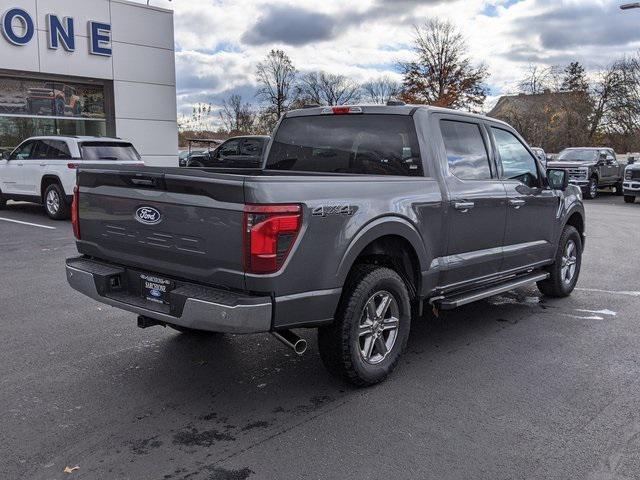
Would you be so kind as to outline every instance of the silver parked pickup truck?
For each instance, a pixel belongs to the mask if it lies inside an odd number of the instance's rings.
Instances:
[[[524,141],[509,125],[486,117],[425,106],[392,105],[311,108],[285,113],[275,131],[261,167],[251,170],[193,169],[107,166],[80,169],[73,203],[73,225],[80,257],[67,259],[67,278],[72,287],[96,300],[138,314],[138,326],[164,325],[186,332],[255,333],[270,332],[301,354],[306,344],[291,329],[317,327],[320,356],[329,371],[362,386],[382,381],[397,364],[408,339],[412,318],[418,318],[425,305],[445,311],[534,282],[544,294],[555,297],[569,296],[578,281],[585,238],[585,214],[578,187],[570,186],[566,170],[544,169]]]

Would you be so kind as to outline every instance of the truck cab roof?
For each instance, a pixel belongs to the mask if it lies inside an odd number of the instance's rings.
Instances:
[[[410,116],[415,114],[419,110],[423,110],[434,113],[448,114],[473,118],[480,119],[509,127],[508,124],[502,121],[485,115],[445,108],[426,105],[406,104],[400,105],[360,104],[355,105],[333,106],[314,106],[296,110],[289,111],[284,114],[284,118],[337,114],[366,114],[399,115]]]

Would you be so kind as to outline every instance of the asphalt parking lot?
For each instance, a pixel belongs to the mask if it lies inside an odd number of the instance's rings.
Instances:
[[[640,204],[625,205],[620,197],[605,195],[587,204],[588,241],[579,288],[569,300],[543,300],[535,289],[520,290],[446,314],[415,321],[405,360],[388,381],[371,389],[357,390],[329,377],[319,361],[313,332],[301,333],[311,341],[307,355],[297,358],[268,335],[193,338],[161,327],[138,330],[133,315],[91,301],[67,287],[63,259],[75,253],[70,224],[49,221],[36,205],[15,204],[0,213],[0,332],[0,402],[1,408],[0,477],[8,479],[334,479],[338,478],[399,479],[577,479],[604,480],[640,478]]]

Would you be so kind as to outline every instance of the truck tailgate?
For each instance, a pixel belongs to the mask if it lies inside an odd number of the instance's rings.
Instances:
[[[224,285],[231,288],[244,289],[242,225],[244,204],[244,176],[174,168],[128,167],[99,168],[85,168],[78,171],[80,232],[81,238],[77,243],[80,253],[126,266],[137,267],[150,272],[212,285]]]

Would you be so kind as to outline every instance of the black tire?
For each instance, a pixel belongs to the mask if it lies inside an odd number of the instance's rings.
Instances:
[[[197,160],[192,160],[194,161],[190,161],[187,163],[187,167],[192,168],[202,168],[204,167],[203,163]]]
[[[394,370],[406,346],[410,330],[411,316],[411,305],[409,292],[405,283],[399,275],[391,269],[372,265],[360,265],[355,267],[347,282],[334,322],[318,329],[318,343],[321,359],[329,372],[358,386],[368,386],[381,382]],[[382,302],[387,299],[387,295],[391,298],[386,309],[382,308]],[[368,313],[385,311],[381,316],[376,313],[371,321]],[[368,361],[361,349],[366,350],[369,345]],[[367,328],[369,332],[361,334],[362,328]],[[362,319],[371,325],[361,325]],[[366,313],[368,305],[374,309]],[[387,353],[382,354],[381,343]],[[397,323],[394,316],[394,311],[397,315]],[[375,303],[380,297],[380,304]]]
[[[598,180],[596,177],[592,177],[589,181],[589,184],[584,191],[584,198],[587,199],[591,200],[595,199],[598,195]]]
[[[633,195],[625,195],[624,198],[625,203],[627,203],[631,204],[635,202],[636,197]]]
[[[537,283],[538,289],[546,296],[556,298],[563,298],[569,296],[574,290],[578,280],[581,268],[582,256],[582,240],[578,231],[572,226],[566,225],[560,238],[558,249],[554,263],[547,269],[550,274],[550,278]],[[569,280],[567,274],[571,271],[570,264],[565,262],[571,258],[567,253],[567,247],[571,241],[575,248],[575,260],[573,272]],[[569,271],[563,269],[569,266]]]
[[[7,204],[7,198],[3,195],[1,189],[0,192],[0,210],[6,209],[5,208]]]
[[[47,215],[54,220],[64,220],[70,218],[70,207],[66,200],[66,196],[62,188],[59,184],[55,183],[48,186],[43,197],[44,208]]]
[[[615,185],[615,195],[618,196],[622,196],[623,194],[623,184],[624,183],[620,182]]]

